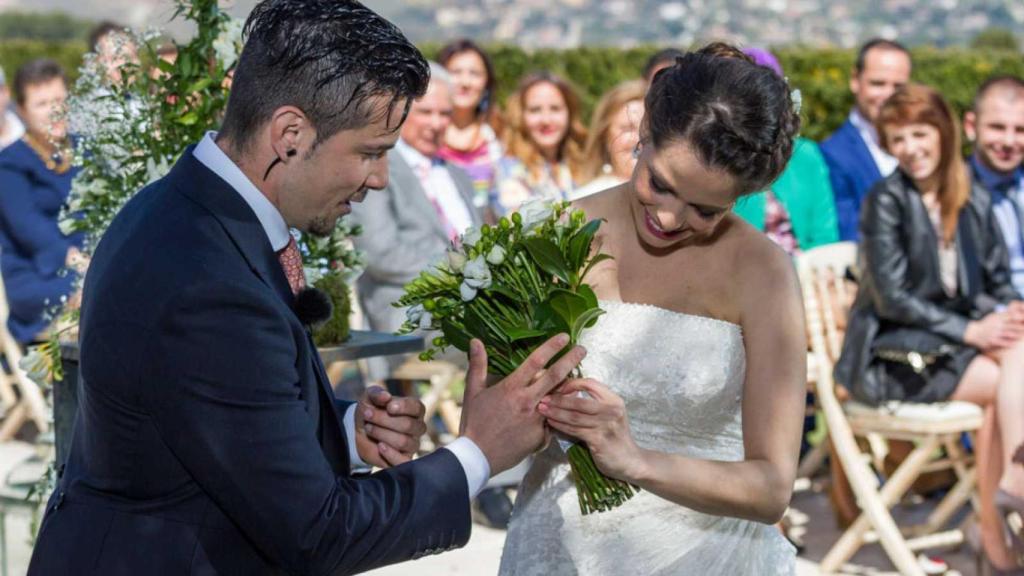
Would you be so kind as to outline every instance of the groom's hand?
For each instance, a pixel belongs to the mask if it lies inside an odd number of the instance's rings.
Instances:
[[[460,434],[474,441],[486,457],[493,475],[510,468],[543,445],[546,439],[544,419],[536,408],[541,400],[563,381],[583,359],[586,353],[581,346],[574,347],[548,369],[543,368],[569,343],[569,336],[562,334],[550,339],[535,350],[517,370],[493,386],[487,388],[487,358],[483,343],[474,339],[470,345],[470,363],[467,378]]]
[[[415,398],[399,397],[392,395],[381,387],[374,386],[368,389],[356,409],[356,443],[360,458],[369,464],[383,469],[409,461],[419,449],[421,436],[427,431],[423,418],[425,411],[423,404]]]

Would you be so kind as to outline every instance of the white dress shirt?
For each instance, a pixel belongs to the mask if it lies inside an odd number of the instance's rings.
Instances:
[[[289,228],[278,210],[248,178],[241,170],[215,143],[216,132],[208,132],[193,150],[194,157],[238,192],[254,212],[265,231],[274,251],[278,252],[286,247],[289,241]],[[457,439],[445,447],[456,456],[466,474],[470,498],[475,497],[484,486],[490,475],[490,467],[485,455],[471,439],[463,437]],[[348,448],[352,470],[366,470],[371,467],[360,458],[356,445],[355,416],[356,403],[351,405],[345,414],[343,422],[348,442]]]
[[[425,193],[429,200],[439,205],[445,217],[452,226],[457,234],[462,235],[472,224],[472,217],[465,200],[457,188],[447,167],[427,157],[401,139],[396,142],[396,149],[420,180]],[[424,174],[428,175],[426,180],[422,179]]]
[[[883,150],[880,146],[879,136],[873,124],[861,115],[855,107],[851,112],[849,119],[860,135],[867,146],[872,157],[880,173],[883,178],[888,176],[894,172],[898,166],[898,160]]]

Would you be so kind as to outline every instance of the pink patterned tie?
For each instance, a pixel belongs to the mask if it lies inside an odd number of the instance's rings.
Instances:
[[[305,279],[302,261],[302,257],[297,245],[295,238],[289,234],[289,242],[285,248],[278,252],[278,257],[287,278],[290,288],[295,296],[305,287]]]

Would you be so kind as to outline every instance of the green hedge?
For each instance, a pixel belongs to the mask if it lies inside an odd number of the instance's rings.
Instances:
[[[645,47],[624,50],[604,47],[586,47],[567,51],[543,50],[528,52],[513,46],[502,45],[489,48],[495,63],[499,80],[498,98],[503,99],[513,89],[518,78],[531,70],[546,69],[569,77],[580,90],[585,110],[589,113],[602,93],[619,81],[638,76],[646,59],[657,48]],[[848,89],[848,74],[856,55],[853,50],[817,49],[795,46],[777,50],[777,54],[792,84],[800,89],[803,95],[805,124],[803,135],[818,140],[824,138],[843,122],[853,101]],[[1024,76],[1024,57],[1017,52],[919,48],[914,50],[914,79],[937,87],[959,112],[969,106],[977,86],[988,76],[998,73],[1011,73]],[[47,56],[55,58],[67,68],[70,76],[75,77],[84,47],[81,43],[49,43],[29,41],[9,41],[0,45],[0,64],[11,78],[17,66],[34,57]],[[434,57],[439,49],[438,45],[428,45],[423,48],[428,57]]]
[[[15,72],[21,65],[35,58],[47,57],[55,60],[62,65],[73,82],[78,75],[78,69],[82,60],[82,56],[86,49],[86,42],[45,42],[33,40],[6,40],[0,44],[0,64],[6,75],[8,83],[12,85]]]

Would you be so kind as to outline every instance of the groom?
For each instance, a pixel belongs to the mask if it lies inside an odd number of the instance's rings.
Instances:
[[[407,463],[423,430],[421,404],[381,392],[356,405],[336,402],[307,328],[293,309],[304,283],[300,257],[287,228],[325,235],[358,200],[387,184],[387,152],[394,144],[411,100],[424,93],[429,73],[424,59],[394,26],[356,2],[340,0],[266,0],[254,8],[221,133],[187,149],[169,175],[139,193],[118,215],[95,252],[85,284],[82,309],[80,402],[69,459],[48,504],[29,571],[31,575],[351,574],[465,545],[470,533],[469,501],[491,474],[508,468],[540,446],[545,434],[536,405],[584,356],[578,347],[545,371],[544,367],[569,340],[564,334],[546,343],[513,375],[486,389],[486,357],[479,342],[473,342],[462,427],[463,438],[432,454]],[[352,474],[369,463],[386,469],[375,474]]]

